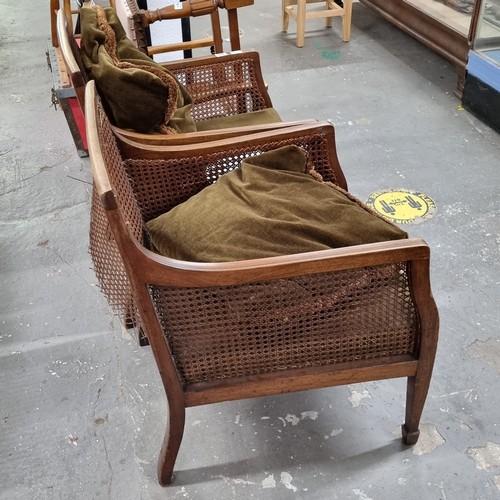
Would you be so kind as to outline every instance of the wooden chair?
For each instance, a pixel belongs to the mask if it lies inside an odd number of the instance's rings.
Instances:
[[[188,198],[223,174],[238,167],[241,159],[291,143],[305,148],[323,179],[347,187],[336,157],[333,128],[330,124],[320,123],[187,147],[167,154],[159,147],[140,146],[134,160],[123,156],[119,151],[113,131],[90,81],[87,87],[86,116],[90,156],[95,184],[96,203],[92,212],[107,221],[108,232],[93,227],[91,254],[94,261],[113,267],[129,284],[140,321],[149,339],[168,400],[168,424],[158,463],[159,482],[163,485],[170,484],[184,429],[186,408],[198,405],[398,377],[407,377],[406,415],[402,430],[404,444],[415,444],[419,435],[419,423],[431,377],[438,335],[438,315],[429,284],[429,248],[422,239],[409,239],[270,258],[224,263],[197,263],[174,260],[159,255],[150,248],[145,227],[146,222]],[[111,238],[115,249],[113,260],[102,256],[101,251],[109,252]]]
[[[118,0],[115,11],[119,14],[121,8],[124,12],[120,14],[121,21],[129,36],[136,44],[139,49],[150,56],[167,53],[183,51],[191,56],[192,50],[207,47],[211,48],[212,53],[223,53],[223,42],[218,5],[216,0],[188,0],[153,10],[140,9],[136,0]],[[157,44],[151,40],[148,31],[149,26],[154,23],[165,20],[184,20],[206,15],[210,16],[212,34],[198,39],[183,40],[167,44]]]
[[[306,20],[311,19],[326,18],[326,27],[331,29],[333,17],[342,17],[342,38],[344,42],[348,42],[350,37],[352,10],[352,0],[343,0],[343,2],[332,0],[282,0],[282,31],[287,33],[289,25],[289,18],[292,17],[297,23],[296,47],[304,47],[305,29]],[[319,3],[325,4],[323,8],[307,9],[309,4],[317,4]]]
[[[131,19],[136,37],[137,46],[151,56],[157,54],[181,50],[187,50],[210,47],[215,54],[224,53],[222,31],[220,22],[219,7],[227,10],[229,29],[229,39],[231,51],[241,50],[240,35],[237,8],[254,5],[254,0],[193,0],[185,1],[174,6],[170,5],[158,10],[147,10],[139,9],[136,2],[126,0],[131,12]],[[212,32],[212,36],[194,40],[165,45],[149,46],[145,35],[145,29],[154,22],[169,19],[178,19],[201,16],[210,14]]]

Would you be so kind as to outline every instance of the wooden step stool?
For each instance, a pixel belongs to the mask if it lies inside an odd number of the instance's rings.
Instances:
[[[352,11],[352,0],[343,0],[343,6],[339,5],[332,0],[282,0],[282,31],[287,33],[290,15],[296,20],[297,26],[297,34],[296,43],[297,47],[304,47],[305,25],[306,19],[321,18],[326,18],[326,27],[331,29],[333,17],[342,17],[342,38],[344,42],[348,42],[350,38],[350,34]],[[322,3],[326,4],[324,9],[317,9],[307,10],[307,4]]]

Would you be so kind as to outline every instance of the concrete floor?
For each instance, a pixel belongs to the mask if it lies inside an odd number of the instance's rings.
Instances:
[[[0,499],[245,499],[483,499],[500,499],[500,390],[499,223],[500,137],[462,109],[453,92],[457,79],[452,66],[357,3],[354,7],[351,43],[341,43],[339,29],[308,31],[305,49],[296,49],[293,36],[280,33],[280,3],[261,0],[241,11],[242,45],[260,50],[264,72],[274,104],[284,119],[314,118],[331,120],[336,126],[338,153],[352,192],[364,200],[371,192],[391,187],[420,190],[435,200],[438,214],[423,223],[406,227],[412,235],[424,237],[432,248],[432,284],[441,317],[441,336],[431,389],[423,415],[421,440],[414,448],[401,446],[399,429],[404,413],[404,380],[385,381],[188,409],[185,435],[176,466],[175,482],[169,489],[158,486],[155,466],[166,421],[166,402],[150,349],[138,347],[121,329],[96,286],[87,249],[90,181],[89,161],[77,155],[63,115],[50,107],[51,72],[46,68],[45,53],[49,33],[48,4],[35,8],[26,0],[0,3],[0,63],[1,67],[0,176]]]

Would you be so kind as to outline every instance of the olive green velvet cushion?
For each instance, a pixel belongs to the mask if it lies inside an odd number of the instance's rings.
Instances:
[[[182,260],[208,262],[234,261],[292,254],[383,241],[406,238],[407,234],[395,226],[373,214],[340,191],[306,173],[307,153],[297,146],[287,146],[243,161],[241,167],[219,178],[217,182],[205,188],[190,199],[146,224],[153,244],[162,255]]]
[[[236,127],[240,127],[281,122],[281,118],[274,108],[268,108],[259,110],[242,114],[232,115],[205,120],[196,122],[197,131],[204,131],[213,130]]]
[[[95,81],[107,112],[114,124],[122,128],[132,129],[144,133],[151,133],[164,121],[168,99],[168,87],[158,76],[138,68],[119,68],[115,66],[111,57],[105,47],[105,34],[98,24],[96,9],[87,7],[80,10],[82,35],[81,44],[81,53],[82,61],[91,79]],[[128,38],[113,8],[105,8],[106,19],[116,35],[116,52],[120,61],[139,66],[146,65],[158,68],[172,76],[169,71],[141,52]],[[179,132],[195,132],[196,127],[190,112],[193,102],[183,86],[179,84],[176,110],[167,125]]]

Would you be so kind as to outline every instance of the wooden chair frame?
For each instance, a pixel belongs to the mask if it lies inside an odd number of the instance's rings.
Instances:
[[[134,9],[132,13],[135,30],[137,37],[136,42],[139,48],[151,55],[179,50],[188,50],[206,47],[211,47],[216,54],[223,53],[223,43],[219,12],[219,7],[227,10],[231,51],[241,50],[240,36],[237,9],[254,4],[254,0],[190,0],[175,6],[167,6],[156,11]],[[202,15],[210,15],[212,31],[212,36],[201,39],[171,44],[154,46],[148,46],[144,34],[144,29],[154,22],[167,19],[175,19],[201,16]]]
[[[132,288],[133,294],[158,367],[167,397],[169,419],[158,463],[159,482],[163,485],[170,484],[184,429],[186,408],[199,405],[398,377],[407,377],[406,415],[402,430],[404,444],[415,444],[419,435],[418,428],[430,381],[437,344],[439,319],[429,282],[429,246],[421,239],[409,239],[270,258],[226,263],[197,263],[174,260],[158,255],[145,246],[143,220],[137,188],[144,189],[142,184],[134,187],[125,171],[127,159],[119,153],[115,139],[95,92],[93,82],[88,82],[86,99],[86,117],[90,156],[97,195],[108,222]],[[402,301],[411,313],[412,345],[408,352],[393,355],[385,351],[376,357],[368,356],[364,342],[359,353],[350,360],[297,366],[274,366],[272,355],[267,370],[232,376],[190,381],[178,353],[173,356],[173,326],[165,327],[170,319],[166,304],[172,308],[178,294],[188,294],[189,302],[181,301],[180,319],[191,319],[190,306],[194,315],[211,295],[224,294],[225,299],[217,310],[231,315],[237,291],[261,284],[272,296],[274,288],[296,280],[337,280],[346,274],[354,298],[361,292],[359,280],[386,268],[406,282],[405,288],[395,287],[395,302]],[[168,164],[155,170],[153,181],[173,174],[177,160],[189,166],[189,172],[198,165],[204,173],[203,161],[209,166],[215,157],[232,159],[240,150],[250,154],[286,143],[320,142],[330,158],[330,166],[324,166],[323,175],[343,186],[345,182],[336,158],[332,125],[318,123],[236,138],[162,152],[160,147],[153,148],[148,156],[146,146],[142,146],[136,156],[146,155],[144,166],[153,158],[164,159]],[[370,332],[394,328],[394,320],[385,302],[375,315],[350,301],[351,307],[335,310],[350,321],[368,318]],[[300,360],[311,352],[310,346],[300,346],[303,319],[308,312],[299,310],[297,326]],[[207,317],[202,313],[202,323],[190,333],[195,339],[207,333],[203,323]],[[340,334],[335,327],[321,333],[327,342]],[[352,335],[366,335],[365,330],[351,331],[348,327],[342,345]],[[239,336],[223,329],[215,335],[228,335],[236,343]],[[256,318],[250,313],[242,326],[251,327]],[[274,323],[268,327],[262,323],[254,333],[275,328]],[[319,356],[325,348],[320,342],[312,351]],[[142,193],[147,204],[164,189],[152,195]],[[164,301],[158,298],[165,290],[173,296]],[[315,302],[310,306],[319,307],[323,318],[323,305]],[[291,339],[286,339],[281,347],[286,350]],[[194,295],[202,298],[191,306]],[[394,331],[394,338],[397,342],[401,334]],[[235,356],[232,362],[239,363],[241,356]],[[384,279],[377,286],[386,287]],[[256,355],[251,347],[248,356]],[[276,296],[281,300],[282,295],[279,289]],[[243,336],[250,342],[253,337]],[[329,291],[336,294],[337,287]]]

